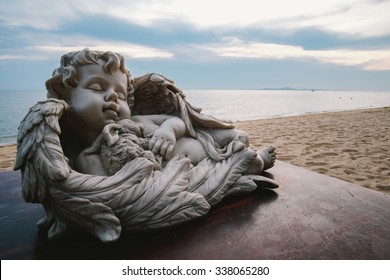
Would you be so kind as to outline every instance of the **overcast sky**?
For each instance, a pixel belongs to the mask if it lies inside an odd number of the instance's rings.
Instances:
[[[44,89],[44,83],[59,64],[60,56],[67,52],[85,48],[117,51],[125,56],[127,66],[133,75],[137,76],[150,72],[158,72],[174,80],[178,86],[184,89],[245,89],[281,87],[365,90],[390,90],[390,0],[241,0],[137,0],[133,1],[73,0],[0,0],[0,89]]]

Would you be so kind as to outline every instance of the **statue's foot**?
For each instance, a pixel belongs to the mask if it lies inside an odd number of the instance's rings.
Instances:
[[[260,158],[263,160],[264,164],[263,171],[268,169],[274,166],[276,158],[276,154],[275,147],[271,146],[268,146],[262,149],[257,152]]]

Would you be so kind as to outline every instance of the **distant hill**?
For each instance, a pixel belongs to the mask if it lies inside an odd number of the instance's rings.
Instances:
[[[257,88],[254,90],[296,90],[313,91],[321,91],[325,89],[318,89],[314,88],[316,89],[299,88],[283,87],[279,88]]]

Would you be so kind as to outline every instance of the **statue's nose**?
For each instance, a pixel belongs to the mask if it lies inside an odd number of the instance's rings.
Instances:
[[[118,100],[118,94],[113,90],[108,90],[105,96],[105,101],[110,101],[117,102]]]

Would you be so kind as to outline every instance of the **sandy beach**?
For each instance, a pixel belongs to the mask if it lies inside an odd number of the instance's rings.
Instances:
[[[375,190],[390,193],[390,107],[377,109],[357,110],[344,112],[326,113],[292,117],[286,117],[263,120],[245,121],[236,123],[237,128],[244,130],[250,135],[251,148],[257,149],[272,144],[277,148],[277,159],[283,161],[303,167],[313,171],[331,176]],[[15,159],[16,151],[16,145],[0,146],[0,171],[12,170]]]
[[[4,146],[0,146],[0,160],[1,158],[0,165],[0,171],[6,171],[13,170],[13,166],[15,162],[16,152],[16,145],[8,145]]]
[[[250,121],[237,123],[237,128],[247,131],[250,135],[253,148],[258,149],[263,146],[273,144],[277,149],[277,159],[303,167],[313,171],[331,176],[375,190],[390,193],[390,107],[377,109],[359,110],[292,117],[287,117],[264,120]]]

